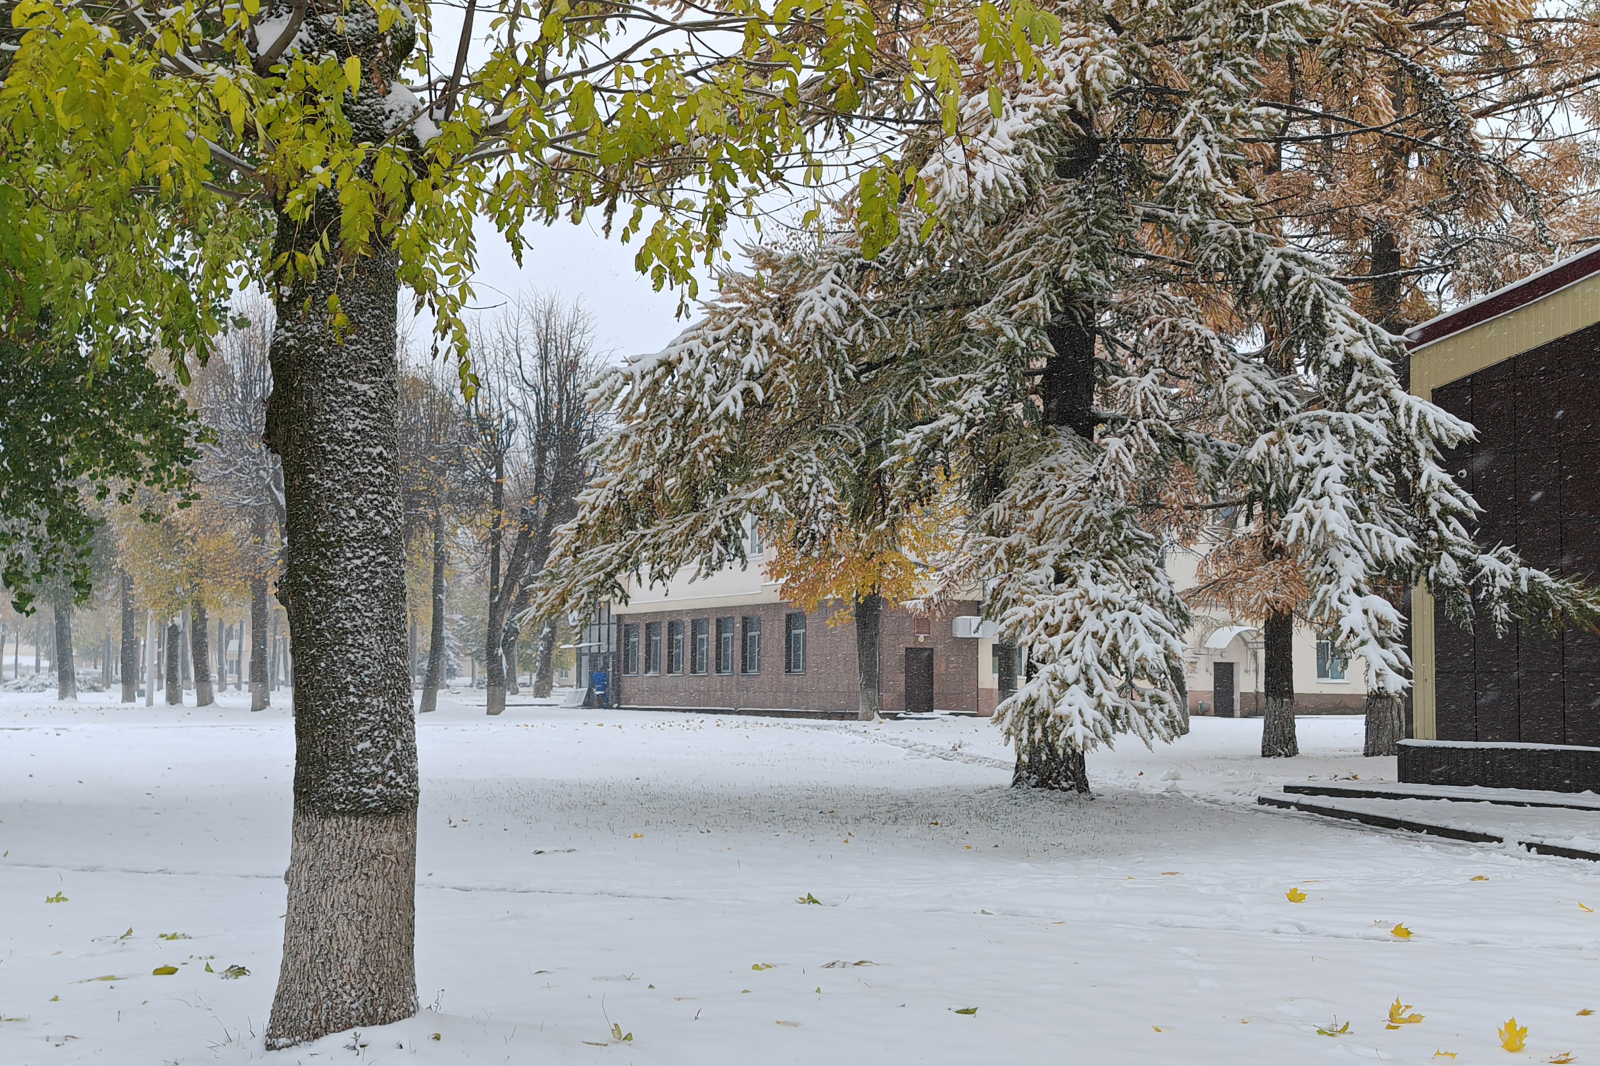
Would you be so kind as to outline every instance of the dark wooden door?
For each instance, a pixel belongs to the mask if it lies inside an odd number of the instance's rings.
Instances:
[[[1235,664],[1231,662],[1215,662],[1214,667],[1214,681],[1213,694],[1215,715],[1221,717],[1236,717],[1236,691]]]
[[[934,667],[933,648],[905,648],[905,677],[906,711],[913,713],[931,713],[934,708]]]

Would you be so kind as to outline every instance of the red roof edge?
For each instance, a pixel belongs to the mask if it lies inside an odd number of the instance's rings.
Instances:
[[[1600,271],[1600,246],[1564,260],[1412,328],[1405,334],[1410,348],[1417,348],[1502,315],[1553,293]]]

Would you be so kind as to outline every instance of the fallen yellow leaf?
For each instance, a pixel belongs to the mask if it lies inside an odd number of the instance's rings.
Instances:
[[[1513,1052],[1524,1050],[1528,1030],[1526,1026],[1519,1027],[1514,1016],[1498,1030],[1501,1041],[1501,1045],[1505,1050]]]
[[[1562,1066],[1576,1062],[1576,1059],[1569,1050],[1568,1052],[1563,1052],[1548,1060],[1548,1062]]]
[[[1286,898],[1289,902],[1298,904],[1304,902],[1309,896],[1297,887],[1289,889],[1286,894]]]
[[[1160,875],[1165,876],[1179,876],[1181,872],[1175,871],[1165,871]]]
[[[1416,1024],[1424,1021],[1424,1016],[1419,1014],[1406,1014],[1412,1010],[1412,1005],[1402,1003],[1398,995],[1388,1011],[1389,1027],[1394,1028],[1407,1024]]]
[[[1580,900],[1577,905],[1584,911],[1590,913],[1594,913],[1594,909],[1587,906],[1583,903]]]
[[[1155,1032],[1159,1033],[1163,1031],[1161,1027],[1152,1025],[1151,1027]]]
[[[1487,881],[1490,879],[1484,875],[1475,875],[1469,880],[1474,881]]]
[[[1436,1050],[1433,1057],[1438,1058],[1447,1057],[1453,1059],[1457,1058],[1457,1053],[1440,1050]]]
[[[637,833],[632,835],[632,839],[643,839],[643,834]]]
[[[152,975],[159,975],[163,976],[176,974],[178,971],[178,967],[167,965],[157,967],[152,970]]]
[[[1589,1016],[1595,1013],[1594,1009],[1584,1008],[1586,1009],[1581,1009],[1577,1012],[1577,1016]]]
[[[754,971],[760,971],[769,970],[775,968],[773,964],[761,963],[757,963],[752,965],[751,969]]]
[[[1411,930],[1401,923],[1390,929],[1391,934],[1402,939],[1408,939],[1413,935]]]

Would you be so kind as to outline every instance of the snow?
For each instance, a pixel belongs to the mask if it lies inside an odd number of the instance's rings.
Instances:
[[[455,692],[417,724],[422,773],[417,962],[423,1012],[409,1021],[267,1055],[260,1045],[281,947],[293,726],[282,706],[254,715],[232,690],[218,709],[121,707],[111,692],[60,707],[47,695],[0,695],[0,984],[0,1063],[41,1063],[682,1063],[1293,1063],[1369,1059],[1422,1064],[1444,1049],[1464,1063],[1505,1061],[1494,1028],[1512,1015],[1529,1027],[1527,1062],[1570,1050],[1586,1062],[1600,1045],[1600,976],[1600,913],[1600,868],[1589,863],[1405,835],[1254,806],[1255,794],[1293,779],[1392,780],[1394,760],[1360,758],[1360,718],[1301,718],[1299,759],[1259,760],[1259,720],[1195,719],[1191,735],[1151,752],[1136,744],[1088,755],[1097,800],[1013,792],[999,730],[984,720],[943,718],[876,725],[583,710],[514,699],[503,717],[485,718],[479,692]],[[1426,1020],[1387,1031],[1385,1013],[1397,994]],[[1316,1032],[1337,1018],[1350,1032],[1332,1039]],[[635,1038],[619,1047],[611,1022]]]

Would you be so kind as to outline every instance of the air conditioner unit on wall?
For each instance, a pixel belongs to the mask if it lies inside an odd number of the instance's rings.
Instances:
[[[967,639],[985,637],[995,637],[998,633],[998,624],[992,621],[986,621],[977,616],[956,616],[953,620],[953,637]]]

